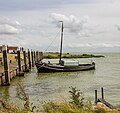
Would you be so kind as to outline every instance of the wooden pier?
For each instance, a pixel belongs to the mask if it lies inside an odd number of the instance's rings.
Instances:
[[[8,46],[3,46],[2,53],[3,55],[2,60],[3,58],[3,62],[0,66],[0,85],[5,86],[10,85],[11,80],[17,76],[24,76],[24,73],[27,72],[28,72],[34,67],[35,63],[36,62],[37,62],[42,59],[43,55],[42,57],[43,54],[40,54],[43,52],[36,51],[30,50],[32,51],[28,50],[27,53],[24,49],[23,51],[17,50],[17,54],[15,55],[16,59],[15,57],[16,60],[14,62],[8,58],[7,47]]]
[[[95,102],[96,106],[98,102],[99,104],[99,102],[103,104],[109,108],[111,109],[115,109],[120,108],[120,106],[114,106],[105,100],[104,95],[104,91],[102,87],[101,90],[101,98],[97,98],[97,90],[95,90]]]

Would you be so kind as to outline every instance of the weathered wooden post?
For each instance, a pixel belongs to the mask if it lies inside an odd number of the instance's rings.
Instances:
[[[39,63],[40,56],[40,52],[38,50],[38,61]]]
[[[42,52],[39,52],[39,61],[42,60]]]
[[[33,55],[34,53],[34,61],[35,63],[36,56],[36,52],[34,51]]]
[[[97,90],[95,90],[95,104],[97,104]]]
[[[38,55],[38,51],[36,51],[36,62],[38,62],[38,57],[39,59]]]
[[[104,99],[104,95],[103,86],[101,89],[102,99]]]
[[[43,52],[40,52],[40,56],[41,54],[40,59],[41,61],[43,58]]]
[[[31,69],[31,63],[30,56],[30,52],[28,48],[28,59],[29,65],[29,69]]]
[[[32,67],[34,67],[34,60],[33,51],[31,49],[31,57],[32,63]]]
[[[5,83],[1,85],[10,85],[10,78],[8,72],[8,59],[7,52],[7,48],[8,47],[4,46],[2,48],[3,53],[3,57],[4,67],[5,79]]]
[[[18,49],[17,53],[18,63],[18,69],[19,73],[17,73],[17,76],[24,76],[24,74],[25,73],[21,72],[21,60],[20,55],[20,51]]]
[[[21,62],[20,55],[20,51],[18,49],[17,53],[18,63],[18,69],[20,73],[21,71]]]
[[[38,62],[40,58],[40,52],[38,50]]]
[[[25,68],[24,72],[28,71],[27,70],[27,66],[26,59],[26,52],[27,51],[23,50],[23,55]]]

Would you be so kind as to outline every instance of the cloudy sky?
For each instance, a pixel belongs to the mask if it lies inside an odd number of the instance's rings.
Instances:
[[[9,45],[21,46],[32,49],[46,51],[59,51],[60,39],[60,24],[58,21],[64,21],[64,52],[112,52],[120,52],[120,0],[0,0],[0,45],[6,44]]]

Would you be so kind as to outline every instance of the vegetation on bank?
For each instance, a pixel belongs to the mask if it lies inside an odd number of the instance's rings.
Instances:
[[[79,91],[81,90],[77,90],[76,87],[72,87],[70,88],[71,90],[69,91],[70,95],[70,101],[68,102],[59,103],[55,102],[49,102],[47,103],[43,106],[44,110],[43,108],[43,113],[120,113],[120,111],[118,110],[112,110],[106,107],[101,106],[97,106],[96,104],[96,106],[91,104],[91,101],[85,101],[85,99],[82,92]]]
[[[10,54],[9,52],[8,57],[8,63],[11,64],[12,62],[12,64],[17,62],[17,54]],[[0,54],[0,58],[2,61],[0,61],[0,66],[3,66],[3,54],[1,52]],[[23,60],[23,54],[21,54],[21,60]]]
[[[15,104],[0,100],[0,113],[120,113],[120,111],[118,110],[107,110],[103,107],[97,107],[96,105],[94,108],[90,101],[85,102],[85,99],[82,92],[79,91],[81,90],[77,90],[76,87],[71,87],[69,92],[70,94],[70,101],[68,102],[64,102],[60,103],[56,102],[48,102],[43,105],[43,109],[42,110],[33,105],[34,104],[30,102],[29,97],[26,93],[24,89],[24,87],[22,87],[19,83],[18,86],[18,96],[22,101],[23,99],[23,107],[20,107]]]
[[[33,103],[30,102],[28,94],[26,93],[24,87],[19,84],[18,83],[17,91],[18,89],[17,93],[17,97],[23,101],[22,105],[23,103],[23,106],[19,107],[17,104],[13,103],[9,103],[8,101],[0,100],[0,113],[34,113],[34,111],[36,107],[37,106],[33,106]]]
[[[75,54],[67,53],[63,53],[62,56],[62,58],[96,58],[105,57],[103,55],[99,55],[87,54]],[[60,58],[59,57],[59,53],[57,52],[45,52],[47,53],[43,53],[43,58],[52,59]]]

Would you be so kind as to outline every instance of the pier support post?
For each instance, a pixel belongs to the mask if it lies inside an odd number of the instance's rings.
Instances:
[[[36,51],[36,62],[38,62],[38,57],[39,59],[38,55],[38,51]]]
[[[32,67],[34,67],[34,60],[33,51],[31,49],[31,57],[32,63]]]
[[[34,50],[34,54],[33,52],[34,56],[34,62],[35,64],[36,55]]]
[[[28,56],[29,68],[31,71],[31,64],[30,53],[29,48],[28,51]]]
[[[20,55],[20,51],[18,49],[17,53],[18,63],[18,69],[20,73],[21,71],[21,64]]]
[[[39,63],[40,56],[40,52],[38,50],[38,61]]]
[[[19,73],[17,73],[17,76],[24,76],[24,72],[21,71],[21,60],[20,55],[20,51],[18,49],[17,53],[18,63],[18,69]]]
[[[97,104],[97,90],[95,90],[95,104]]]
[[[104,95],[103,86],[101,89],[102,99],[104,99]]]
[[[27,66],[26,59],[26,51],[24,49],[23,54],[24,62],[25,68],[24,72],[28,71],[27,70]]]
[[[38,60],[42,60],[43,56],[43,52],[40,52],[40,59]]]
[[[10,85],[10,78],[8,72],[8,59],[7,52],[7,48],[8,47],[4,46],[2,48],[3,53],[3,57],[4,67],[5,79],[5,83],[1,85]]]

